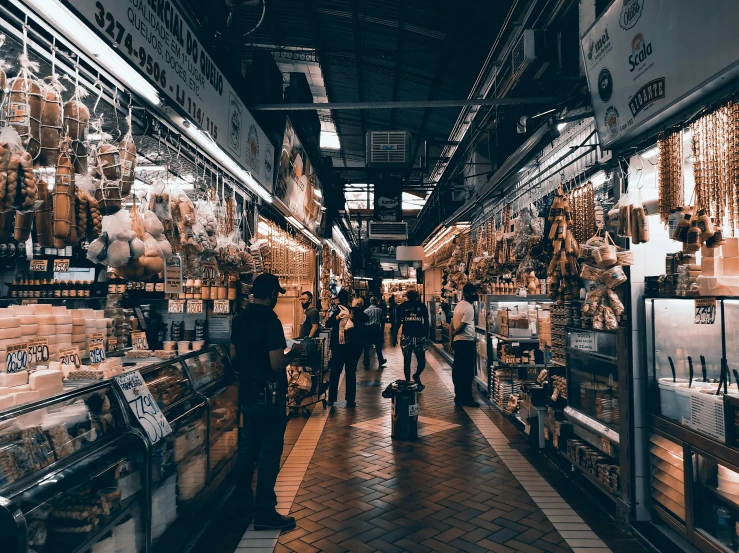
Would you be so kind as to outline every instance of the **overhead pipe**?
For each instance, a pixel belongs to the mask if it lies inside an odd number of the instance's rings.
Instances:
[[[528,98],[486,98],[451,100],[399,101],[332,102],[322,103],[253,104],[247,108],[251,111],[295,111],[336,110],[394,109],[415,109],[455,107],[520,105],[535,104],[549,104],[564,100],[556,97],[532,97]]]

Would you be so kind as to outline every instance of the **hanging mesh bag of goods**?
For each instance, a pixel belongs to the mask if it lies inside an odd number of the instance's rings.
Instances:
[[[8,121],[15,129],[21,138],[23,146],[34,160],[40,152],[40,134],[42,103],[43,98],[40,85],[38,81],[30,77],[30,72],[24,67],[20,75],[9,82]]]

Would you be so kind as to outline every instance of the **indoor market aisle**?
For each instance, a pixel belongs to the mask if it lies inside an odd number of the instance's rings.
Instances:
[[[402,356],[399,349],[385,351],[389,362],[385,371],[377,370],[373,354],[373,368],[366,372],[359,361],[357,407],[348,410],[340,400],[329,414],[319,406],[307,423],[297,419],[290,422],[283,470],[278,481],[279,509],[296,517],[297,528],[281,535],[244,529],[248,521],[232,511],[226,512],[198,551],[216,553],[269,551],[284,552],[418,552],[437,551],[553,553],[644,552],[644,548],[628,535],[617,530],[614,522],[537,454],[528,461],[527,445],[515,428],[492,408],[454,409],[450,367],[430,352],[423,381],[427,389],[420,395],[419,438],[418,442],[394,442],[390,436],[391,401],[381,397],[382,389],[402,375]]]

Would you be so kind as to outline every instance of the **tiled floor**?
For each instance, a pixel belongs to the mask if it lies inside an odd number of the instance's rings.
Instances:
[[[377,369],[375,359],[371,371],[358,370],[357,408],[348,410],[340,401],[330,413],[318,406],[310,420],[293,419],[288,426],[288,444],[278,486],[280,510],[289,510],[299,523],[296,529],[281,535],[246,530],[249,520],[235,512],[224,513],[198,552],[221,553],[266,551],[285,552],[415,552],[438,551],[550,553],[645,552],[639,543],[617,530],[614,523],[535,453],[531,454],[517,431],[492,408],[462,410],[453,408],[449,367],[430,353],[423,380],[427,387],[420,397],[419,439],[414,442],[393,441],[390,436],[391,402],[380,395],[385,386],[402,375],[402,357],[398,349],[385,352],[389,362],[384,372]]]

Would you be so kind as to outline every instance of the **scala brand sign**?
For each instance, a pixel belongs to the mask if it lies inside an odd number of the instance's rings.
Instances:
[[[273,176],[272,147],[267,138],[211,57],[207,53],[173,2],[169,0],[67,0],[67,4],[101,36],[154,85],[161,95],[168,98],[182,109],[226,151],[232,155],[269,191],[273,191]],[[270,149],[269,159],[258,155],[259,145],[255,151],[252,141],[262,145],[261,149]]]
[[[739,34],[735,31],[739,18],[739,2],[726,2],[721,0],[615,0],[581,39],[583,62],[589,84],[601,148],[612,148],[665,123],[669,117],[696,104],[704,97],[739,75]],[[669,24],[665,23],[665,14],[669,14]]]

